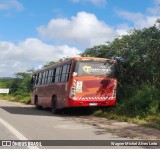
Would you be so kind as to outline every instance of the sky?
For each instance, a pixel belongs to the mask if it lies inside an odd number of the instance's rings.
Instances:
[[[113,41],[115,37],[119,37],[128,34],[130,30],[134,28],[138,29],[153,26],[158,18],[160,18],[160,0],[0,0],[0,77],[11,77],[16,73],[25,71],[32,68],[38,69],[48,62],[57,60],[64,57],[72,57],[77,56],[87,48],[90,48],[96,45],[104,44],[108,41]]]

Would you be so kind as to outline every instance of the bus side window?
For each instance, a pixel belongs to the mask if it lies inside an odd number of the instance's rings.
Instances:
[[[69,77],[70,67],[71,65],[70,64],[68,65],[63,66],[62,77],[61,78],[61,82],[67,82]]]
[[[36,76],[35,85],[39,84],[38,83],[39,75],[39,72]]]
[[[39,75],[38,81],[38,85],[42,84],[42,81],[43,73],[42,71]]]
[[[40,79],[41,73],[39,73],[39,76],[37,82],[38,80],[37,85],[40,85],[41,79],[40,81],[41,77]]]
[[[47,84],[48,78],[48,72],[50,71],[46,71],[44,82],[44,84]]]
[[[41,84],[44,84],[45,78],[45,76],[46,72],[43,72]]]
[[[66,82],[65,79],[67,69],[67,65],[63,66],[63,68],[61,78],[61,82]]]
[[[67,73],[70,73],[71,64],[70,64],[68,65],[67,66]]]
[[[62,72],[63,67],[60,67],[59,75],[58,82],[61,82]]]
[[[52,82],[52,70],[49,70],[48,74],[47,81],[48,84]]]
[[[54,84],[55,81],[56,69],[55,67],[52,71],[52,81]]]
[[[67,67],[66,80],[67,81],[68,81],[70,72],[71,66],[71,65],[70,63]]]
[[[55,82],[58,82],[59,80],[59,73],[60,67],[56,68],[55,78]]]
[[[61,78],[62,71],[62,67],[57,67],[59,68],[56,68],[55,81],[56,82],[60,82]]]

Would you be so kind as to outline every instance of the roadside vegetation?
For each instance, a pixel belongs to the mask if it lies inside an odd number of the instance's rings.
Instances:
[[[97,116],[124,121],[132,122],[160,129],[160,20],[157,20],[154,26],[147,28],[136,30],[137,29],[131,30],[129,34],[124,36],[115,38],[113,42],[107,42],[106,45],[99,45],[92,48],[86,49],[80,56],[85,56],[106,58],[117,59],[117,69],[116,76],[118,80],[117,97],[117,103],[115,107],[102,109],[94,112],[94,115]],[[31,96],[31,83],[30,85],[31,75],[32,71],[16,73],[14,78],[0,80],[0,88],[10,88],[10,95],[1,95],[0,99],[4,99],[21,102],[29,103]],[[50,62],[43,67],[51,65],[58,62]]]
[[[0,81],[0,88],[8,88],[10,89],[10,93],[8,95],[4,94],[2,94],[0,95],[0,99],[5,100],[20,102],[25,103],[30,103],[31,97],[31,76],[32,70],[28,70],[25,72],[20,72],[15,74],[14,78],[1,78]]]
[[[119,119],[117,120],[132,122],[152,127],[160,129],[160,25],[157,20],[157,22],[155,25],[149,28],[145,28],[140,30],[132,30],[129,35],[125,35],[120,38],[115,38],[113,42],[107,43],[107,45],[100,45],[86,50],[82,55],[85,56],[102,57],[116,59],[118,63],[117,68],[118,89],[117,90],[117,105],[113,108],[109,108],[109,110],[105,109],[96,111],[93,115],[105,117],[113,119]]]

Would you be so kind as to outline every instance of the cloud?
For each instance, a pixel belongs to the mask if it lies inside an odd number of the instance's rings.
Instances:
[[[74,47],[70,47],[67,45],[56,45],[58,46],[47,44],[38,39],[34,38],[29,38],[27,39],[17,44],[17,45],[11,42],[1,41],[0,42],[0,57],[1,61],[0,68],[0,77],[3,76],[10,76],[14,73],[16,72],[28,70],[26,69],[34,67],[39,67],[39,64],[43,64],[42,65],[50,61],[55,61],[63,57],[73,57],[81,53],[81,51]]]
[[[94,5],[103,6],[107,3],[107,0],[70,0],[74,3],[84,3],[88,2],[94,4]]]
[[[76,16],[71,17],[70,19],[66,18],[51,19],[48,23],[49,24],[38,27],[38,29],[37,29],[41,37],[44,38],[55,40],[60,40],[58,41],[65,42],[75,44],[84,48],[89,47],[91,47],[98,44],[103,44],[107,41],[109,41],[113,39],[115,35],[115,33],[113,29],[108,25],[104,22],[100,20],[93,14],[85,12],[78,12]]]
[[[116,11],[117,14],[122,18],[126,20],[127,20],[132,23],[132,28],[138,28],[143,29],[141,28],[153,26],[158,18],[160,18],[160,16],[156,15],[146,15],[139,12],[135,12],[121,11]]]
[[[156,22],[157,19],[160,18],[160,0],[152,0],[153,2],[153,6],[148,8],[146,8],[146,12],[145,13],[137,12],[132,12],[121,10],[117,10],[115,11],[118,16],[126,20],[128,20],[128,24],[131,24],[129,25],[128,25],[130,29],[132,28],[136,28],[141,29],[147,27],[153,26]]]
[[[116,33],[120,36],[129,34],[128,33],[130,29],[131,31],[131,29],[127,23],[123,23],[125,24],[121,24],[117,25],[117,27],[115,29]]]
[[[154,0],[154,6],[147,9],[148,12],[154,15],[159,15],[160,13],[160,0]]]
[[[14,10],[19,11],[24,9],[23,5],[17,0],[2,0],[4,1],[0,2],[0,10]]]

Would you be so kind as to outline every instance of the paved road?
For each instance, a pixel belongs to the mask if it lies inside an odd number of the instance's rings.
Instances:
[[[95,126],[84,123],[82,123],[78,122],[70,118],[76,116],[54,115],[48,110],[36,110],[33,106],[12,102],[0,101],[0,140],[6,140],[4,139],[11,140],[18,140],[16,139],[23,140],[125,140],[128,138],[122,138],[112,134],[103,129],[100,129]],[[39,147],[34,149],[39,149],[50,148],[63,149],[61,148],[70,149],[75,148],[86,149],[95,149],[116,148],[118,147],[108,146],[76,146],[78,147],[70,146],[63,147],[61,146],[53,146],[51,147]],[[133,146],[135,147],[128,147],[138,149],[143,147],[137,147]],[[129,148],[127,147],[122,146],[117,148],[125,148]],[[7,147],[7,149],[13,148],[11,147]],[[4,148],[6,149],[6,147],[2,147]]]

